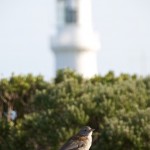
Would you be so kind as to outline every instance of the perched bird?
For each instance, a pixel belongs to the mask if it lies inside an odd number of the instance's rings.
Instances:
[[[61,150],[89,150],[91,146],[92,142],[92,134],[94,130],[95,129],[90,128],[92,127],[86,126],[84,127],[75,135],[68,140],[60,149]]]

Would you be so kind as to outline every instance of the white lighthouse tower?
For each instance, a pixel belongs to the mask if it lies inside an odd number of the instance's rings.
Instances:
[[[51,44],[52,46],[52,50],[53,50],[56,57],[56,69],[69,68],[75,70],[79,73],[86,77],[90,77],[98,73],[97,58],[97,53],[100,47],[100,44],[98,36],[94,32],[92,26],[91,2],[91,0],[56,0],[57,10],[57,32],[56,34],[52,36]]]

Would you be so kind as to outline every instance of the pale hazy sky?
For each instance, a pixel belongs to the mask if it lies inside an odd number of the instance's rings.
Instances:
[[[55,16],[55,0],[0,0],[0,77],[10,76],[13,71],[16,74],[28,74],[26,73],[40,74],[44,75],[47,80],[54,75],[54,56],[50,48],[50,36],[53,32],[55,28],[56,23]],[[98,56],[99,62],[99,70],[100,74],[104,74],[111,70],[118,74],[123,72],[132,74],[135,73],[145,75],[150,74],[150,0],[93,0],[93,25],[94,29],[98,32],[101,38],[101,50]]]

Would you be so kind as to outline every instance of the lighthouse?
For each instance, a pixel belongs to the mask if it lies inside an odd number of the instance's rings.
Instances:
[[[93,31],[92,22],[91,0],[56,0],[57,16],[56,33],[52,36],[51,41],[51,47],[55,55],[56,65],[56,70],[66,68],[70,68],[76,71],[86,77],[90,77],[98,73],[98,68],[97,57],[98,51],[100,48],[100,43],[98,35]]]

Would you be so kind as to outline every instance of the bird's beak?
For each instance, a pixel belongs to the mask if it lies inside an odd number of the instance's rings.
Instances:
[[[92,133],[95,129],[91,129]]]

